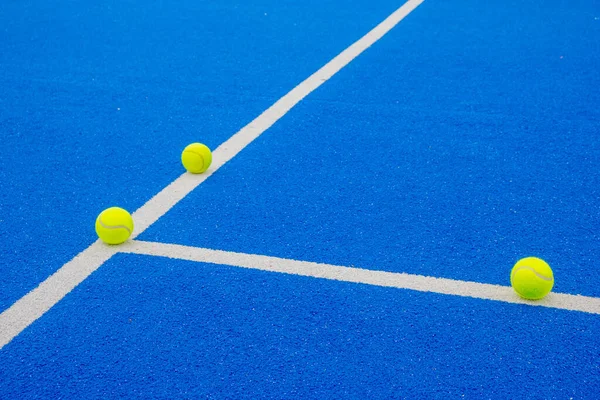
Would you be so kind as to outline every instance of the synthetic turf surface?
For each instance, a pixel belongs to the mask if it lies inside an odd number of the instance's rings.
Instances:
[[[600,145],[596,137],[600,115],[600,27],[598,3],[587,1],[553,1],[538,5],[511,2],[426,1],[401,24],[304,101],[143,234],[141,239],[508,285],[508,273],[515,259],[532,254],[546,258],[555,269],[557,291],[599,296]],[[311,279],[155,258],[118,255],[0,352],[0,397],[201,397],[350,397],[593,398],[600,389],[598,318],[592,315]],[[0,163],[0,238],[0,309],[5,309],[94,240],[93,221],[100,209],[117,204],[133,211],[180,174],[179,153],[185,144],[199,139],[214,148],[399,6],[397,2],[254,2],[252,6],[226,2],[112,2],[97,6],[66,2],[50,6],[36,2],[0,4]]]
[[[2,135],[0,179],[0,235],[4,251],[0,252],[0,310],[5,309],[95,240],[93,223],[100,210],[115,205],[135,210],[181,174],[180,151],[190,142],[201,141],[214,148],[262,112],[267,107],[398,8],[397,1],[352,1],[352,7],[338,7],[337,1],[266,1],[243,5],[235,1],[199,2],[194,0],[178,1],[175,5],[159,1],[111,1],[101,3],[61,1],[50,4],[39,1],[0,3],[0,131]]]
[[[309,97],[146,232],[140,239],[330,263],[507,285],[510,269],[519,258],[532,255],[544,258],[555,268],[557,291],[600,297],[600,235],[600,143],[597,139],[600,97],[600,75],[600,23],[566,2],[541,9],[531,5],[501,2],[470,7],[463,1],[424,4],[372,48]]]
[[[389,398],[513,398],[521,393],[524,398],[585,398],[591,388],[599,387],[597,335],[599,316],[541,308],[383,288],[151,257],[120,255],[110,261],[48,313],[0,352],[0,376],[4,397],[37,396],[48,398],[154,397],[159,398]]]

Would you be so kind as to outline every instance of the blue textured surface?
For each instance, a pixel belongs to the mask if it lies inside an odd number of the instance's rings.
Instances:
[[[600,140],[600,8],[595,1],[552,0],[539,5],[516,1],[428,0],[401,24],[304,101],[145,232],[142,239],[507,285],[510,268],[518,258],[537,254],[554,266],[557,291],[600,296]],[[600,390],[599,317],[594,315],[298,277],[148,257],[118,255],[0,351],[0,398],[378,398],[596,398]],[[251,1],[110,1],[95,5],[90,2],[0,2],[0,310],[4,310],[95,240],[93,222],[100,210],[116,204],[133,211],[181,174],[180,150],[191,141],[201,141],[214,148],[394,10],[398,1]]]
[[[598,138],[600,99],[600,72],[600,21],[593,19],[593,9],[563,1],[544,8],[518,2],[490,4],[457,1],[426,3],[398,27],[302,103],[140,237],[144,239],[316,261],[508,285],[510,269],[518,259],[532,255],[546,259],[555,270],[557,291],[600,296],[600,174],[600,142]]]
[[[48,398],[291,398],[462,398],[593,398],[600,385],[597,339],[600,321],[597,316],[542,308],[423,293],[156,258],[120,255],[107,263],[45,316],[0,352],[0,376],[3,398],[33,397]]]
[[[374,3],[364,0],[352,1],[353,7],[337,8],[337,1],[261,1],[246,5],[235,1],[203,2],[188,0],[172,3],[160,1],[111,1],[96,5],[91,2],[60,1],[51,3],[37,1],[0,3],[0,183],[0,237],[3,245],[0,254],[0,311],[10,305],[96,239],[94,221],[100,210],[115,205],[134,211],[183,172],[178,160],[182,149],[190,142],[201,141],[214,148],[244,126],[280,97],[391,13],[397,5],[393,0]]]

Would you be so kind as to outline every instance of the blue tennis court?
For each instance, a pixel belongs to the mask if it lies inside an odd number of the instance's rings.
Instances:
[[[600,156],[600,3],[589,0],[543,2],[450,0],[314,1],[109,1],[104,3],[32,0],[0,4],[0,254],[0,399],[118,398],[192,398],[597,399],[600,392]],[[555,284],[547,299],[522,301],[510,286],[510,271],[518,259],[539,256],[553,268]],[[98,240],[93,224],[102,209],[120,206],[134,214],[135,234],[123,245],[107,246]],[[213,163],[205,175],[187,174],[180,161],[181,150],[191,142],[204,142],[213,152]]]

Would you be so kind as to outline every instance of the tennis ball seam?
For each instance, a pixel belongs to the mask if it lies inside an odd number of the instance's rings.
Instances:
[[[197,167],[198,168],[191,167],[192,170],[197,171],[204,170],[204,167],[206,163],[206,161],[203,155],[198,152],[188,149],[189,150],[184,150],[183,154],[189,153],[198,157],[199,157],[200,161],[202,165]]]
[[[108,225],[103,222],[101,217],[99,217],[98,221],[101,226],[106,229],[119,229],[121,228],[127,230],[131,235],[131,231],[127,226],[123,225]]]
[[[184,150],[184,153],[191,153],[198,156],[204,161],[204,156],[201,154],[195,151],[191,150]]]
[[[546,281],[551,282],[553,281],[553,277],[549,277],[542,275],[535,270],[534,268],[527,266],[520,266],[513,271],[513,274],[515,274],[522,270],[528,270],[535,274],[537,277],[541,279]]]

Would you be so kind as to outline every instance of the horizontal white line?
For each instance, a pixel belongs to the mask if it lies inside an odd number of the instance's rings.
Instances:
[[[184,173],[132,214],[136,225],[132,237],[136,237],[155,222],[199,185],[269,128],[304,98],[324,83],[387,33],[420,4],[424,0],[409,0],[378,25],[294,88],[260,115],[222,144],[213,153],[213,165],[203,174],[195,175]],[[40,317],[107,260],[114,252],[96,242],[71,261],[63,266],[54,274],[0,315],[0,349],[9,342],[24,329]]]
[[[510,303],[523,304],[590,313],[600,315],[600,298],[560,293],[550,293],[546,298],[536,301],[528,301],[521,298],[508,286],[495,285],[468,281],[464,281],[410,274],[371,270],[266,256],[215,250],[163,243],[136,241],[132,241],[118,248],[123,253],[157,256],[199,262],[224,265],[303,276],[411,290],[491,300]]]

